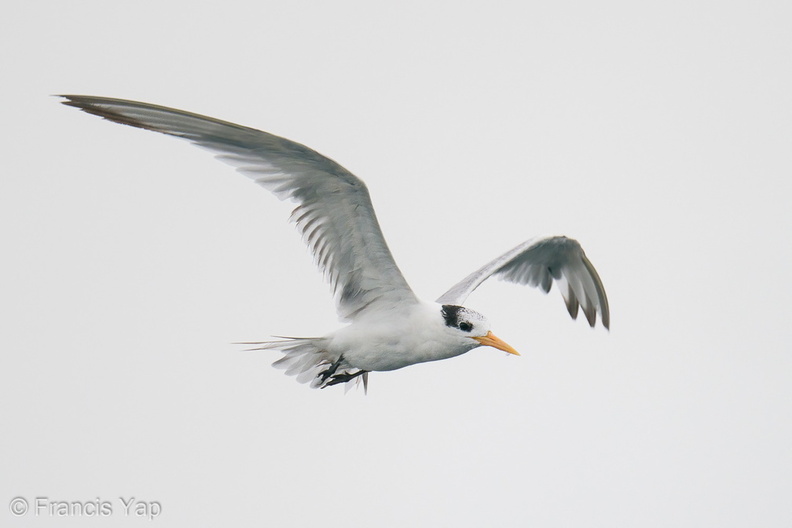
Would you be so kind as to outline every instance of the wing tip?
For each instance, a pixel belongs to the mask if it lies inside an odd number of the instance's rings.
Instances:
[[[602,324],[607,331],[610,331],[610,316],[609,311],[606,306],[606,308],[602,310],[600,316]]]
[[[141,121],[125,114],[119,111],[113,110],[111,107],[102,105],[103,101],[106,105],[125,103],[130,104],[131,102],[92,96],[70,95],[55,95],[66,99],[61,104],[77,108],[82,111],[116,123],[166,134],[177,135]]]

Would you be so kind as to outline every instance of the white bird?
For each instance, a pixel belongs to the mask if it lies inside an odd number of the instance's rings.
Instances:
[[[491,332],[489,322],[483,315],[461,305],[482,282],[493,275],[511,282],[541,287],[547,293],[555,280],[571,316],[575,320],[580,306],[592,328],[599,312],[602,325],[609,328],[609,311],[607,298],[600,278],[577,241],[563,236],[534,237],[481,267],[429,304],[417,299],[396,264],[382,234],[365,184],[336,162],[299,143],[258,130],[188,112],[140,102],[92,96],[64,95],[63,103],[112,121],[181,138],[211,151],[281,199],[289,199],[297,204],[289,219],[295,223],[333,289],[339,319],[350,324],[333,333],[318,338],[290,338],[253,344],[285,354],[273,366],[286,369],[286,373],[319,388],[346,382],[347,389],[362,379],[367,389],[369,371],[390,371],[417,363],[453,358],[480,346],[489,346],[518,356],[518,352]]]

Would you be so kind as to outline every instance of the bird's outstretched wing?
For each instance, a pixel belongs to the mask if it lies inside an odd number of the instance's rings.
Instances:
[[[334,161],[301,144],[262,131],[175,109],[139,102],[92,96],[64,95],[66,104],[115,122],[182,138],[216,153],[218,158],[236,167],[241,172],[282,199],[290,199],[298,204],[291,216],[314,255],[317,263],[333,287],[339,315],[342,319],[351,320],[382,303],[390,305],[409,304],[418,302],[394,261],[381,232],[366,186],[362,181]]]
[[[436,300],[440,304],[461,304],[483,281],[494,275],[508,281],[542,288],[545,292],[549,292],[554,279],[557,282],[570,315],[575,319],[581,306],[590,326],[595,326],[597,312],[599,312],[602,324],[608,329],[610,320],[608,303],[604,288],[596,271],[577,241],[563,236],[547,236],[532,238],[490,262],[461,281]]]

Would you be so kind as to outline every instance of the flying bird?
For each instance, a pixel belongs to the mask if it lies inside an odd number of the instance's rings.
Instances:
[[[82,95],[63,95],[63,103],[114,122],[178,137],[214,152],[216,156],[281,199],[297,203],[291,217],[333,290],[339,319],[349,324],[321,338],[287,338],[250,344],[284,353],[273,365],[302,381],[321,388],[344,383],[347,389],[362,381],[367,390],[369,372],[394,370],[418,363],[453,358],[481,346],[489,346],[519,356],[517,351],[492,333],[488,319],[463,304],[468,296],[491,275],[511,282],[538,287],[548,293],[555,281],[573,320],[581,307],[590,326],[594,327],[599,313],[602,326],[609,327],[609,306],[600,277],[576,240],[562,236],[543,236],[530,239],[471,273],[433,302],[425,302],[416,297],[397,266],[380,229],[365,183],[338,163],[301,144],[259,130],[176,109],[134,101]]]

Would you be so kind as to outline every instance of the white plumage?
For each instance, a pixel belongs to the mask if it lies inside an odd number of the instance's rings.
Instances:
[[[340,320],[350,324],[327,336],[255,343],[261,349],[276,349],[285,354],[273,365],[318,388],[345,382],[348,388],[362,379],[367,386],[368,372],[393,370],[416,363],[451,358],[485,344],[517,355],[515,350],[492,334],[487,318],[461,305],[470,293],[493,274],[508,281],[540,287],[547,293],[556,280],[571,317],[576,318],[580,306],[592,327],[599,313],[603,326],[609,327],[609,312],[606,294],[595,270],[577,241],[559,235],[533,238],[478,269],[439,297],[435,303],[424,303],[415,296],[396,265],[380,229],[365,184],[339,164],[305,146],[262,131],[179,110],[144,103],[102,97],[67,95],[65,103],[109,120],[186,139],[209,150],[281,199],[298,203],[291,216],[332,287]]]

